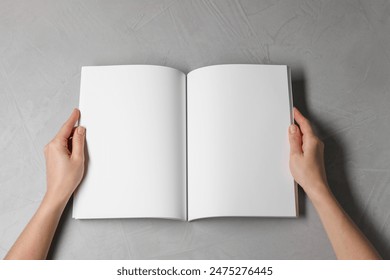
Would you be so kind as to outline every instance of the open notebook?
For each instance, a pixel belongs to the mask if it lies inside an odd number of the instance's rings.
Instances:
[[[226,216],[266,216],[297,217],[297,199],[296,186],[288,168],[288,128],[292,120],[292,100],[289,70],[285,65],[239,65],[217,65],[196,69],[187,75],[173,68],[147,65],[112,66],[90,66],[82,68],[80,102],[81,117],[80,124],[87,128],[86,140],[89,159],[85,177],[74,196],[73,217],[79,219],[112,218],[138,218],[147,217],[190,220],[209,217]]]

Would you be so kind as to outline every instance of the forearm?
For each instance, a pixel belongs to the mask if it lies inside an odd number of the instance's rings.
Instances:
[[[321,189],[323,189],[322,193],[312,194],[308,194],[311,200],[318,213],[327,234],[338,259],[380,259],[379,255],[370,243],[340,206],[328,187],[324,185]]]
[[[50,199],[46,195],[38,209],[28,224],[19,237],[6,256],[5,259],[46,259],[55,231],[65,206],[64,202],[55,202],[54,200]]]

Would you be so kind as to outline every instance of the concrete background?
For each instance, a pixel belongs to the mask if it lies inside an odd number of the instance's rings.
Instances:
[[[186,72],[202,66],[225,63],[248,63],[287,64],[292,66],[294,102],[312,121],[325,144],[326,166],[330,185],[342,205],[385,258],[390,258],[390,78],[390,2],[381,0],[359,1],[248,0],[232,1],[144,1],[38,1],[0,0],[0,257],[4,256],[36,209],[45,191],[45,168],[43,147],[53,136],[74,107],[78,105],[80,70],[81,65],[156,64],[174,67]],[[209,219],[191,223],[162,220],[134,219],[87,221],[72,220],[68,206],[48,257],[56,259],[331,259],[336,258],[311,202],[300,192],[301,217],[297,219],[248,218],[244,219]]]

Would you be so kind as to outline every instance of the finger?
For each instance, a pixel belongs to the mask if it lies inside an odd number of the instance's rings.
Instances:
[[[80,111],[79,110],[75,108],[68,119],[63,125],[59,132],[57,133],[56,138],[65,139],[69,138],[72,132],[72,130],[77,122],[77,119],[78,121],[80,115]]]
[[[69,155],[71,154],[73,143],[72,145],[73,140],[73,136],[77,128],[78,127],[73,127],[72,131],[69,137],[69,138],[66,139],[67,146],[64,148],[68,148],[67,149]]]
[[[84,158],[84,154],[85,138],[85,133],[86,129],[84,127],[80,126],[78,126],[75,131],[73,135],[72,142],[72,157],[75,158]]]
[[[303,153],[302,148],[302,139],[300,130],[298,126],[294,124],[291,124],[289,128],[289,135],[290,151],[290,155],[301,154]]]
[[[313,132],[312,128],[309,121],[304,117],[296,107],[294,107],[294,118],[299,125],[300,127],[300,129],[303,135],[308,134],[312,134]]]

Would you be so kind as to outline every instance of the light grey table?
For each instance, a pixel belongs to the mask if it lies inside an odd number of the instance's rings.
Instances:
[[[248,63],[287,64],[292,67],[294,102],[313,122],[326,147],[326,166],[331,187],[343,206],[384,257],[390,258],[390,19],[390,1],[299,1],[251,1],[247,0],[235,1],[26,1],[0,0],[0,257],[4,256],[36,209],[45,191],[45,164],[42,150],[74,107],[78,104],[81,65],[141,64],[156,64],[174,67],[186,72],[202,66],[226,63]],[[213,219],[196,221],[191,223],[152,219],[136,219],[81,221],[72,219],[70,204],[58,229],[50,254],[51,258],[62,259],[331,259],[335,257],[313,206],[301,191],[300,196],[301,216],[297,219],[246,218],[242,219]]]

